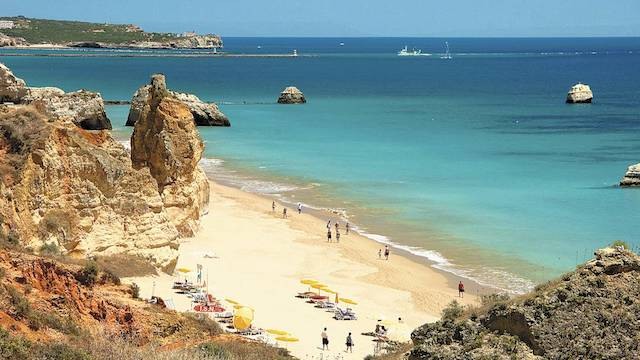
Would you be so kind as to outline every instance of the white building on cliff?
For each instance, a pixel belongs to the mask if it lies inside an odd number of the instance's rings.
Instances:
[[[15,26],[14,22],[9,20],[0,20],[0,29],[13,29]]]

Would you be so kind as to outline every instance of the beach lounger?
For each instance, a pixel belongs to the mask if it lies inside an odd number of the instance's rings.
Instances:
[[[233,313],[230,311],[226,311],[224,312],[220,312],[214,313],[214,318],[219,319],[229,319],[233,318]]]
[[[334,309],[336,305],[335,303],[328,301],[317,301],[315,307],[325,309]]]
[[[352,309],[348,308],[346,309],[342,309],[338,307],[336,307],[336,309],[334,313],[334,318],[337,320],[357,320],[357,317],[355,313]]]

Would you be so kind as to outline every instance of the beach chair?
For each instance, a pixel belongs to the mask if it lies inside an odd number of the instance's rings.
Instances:
[[[353,310],[349,308],[345,309],[344,310],[338,307],[336,307],[334,314],[334,318],[337,320],[357,320],[357,316]]]
[[[336,304],[330,301],[317,301],[315,307],[323,309],[334,309],[336,305]]]

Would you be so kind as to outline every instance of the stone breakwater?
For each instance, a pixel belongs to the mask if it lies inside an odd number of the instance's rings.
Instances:
[[[124,253],[143,257],[160,266],[170,269],[175,264],[179,237],[193,235],[198,226],[200,215],[207,210],[209,192],[208,183],[198,164],[204,148],[187,105],[167,92],[163,79],[154,78],[151,94],[143,108],[140,120],[133,131],[131,154],[105,130],[86,130],[86,123],[61,115],[68,111],[65,105],[52,100],[62,97],[58,90],[38,90],[38,99],[8,106],[0,106],[0,222],[0,240],[29,247],[37,251],[44,244],[55,244],[65,253],[82,256]],[[16,79],[13,84],[22,85]]]

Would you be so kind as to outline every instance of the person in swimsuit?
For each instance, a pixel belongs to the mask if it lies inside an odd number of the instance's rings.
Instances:
[[[327,333],[327,329],[326,326],[321,334],[322,342],[322,350],[329,350],[329,341]]]
[[[458,285],[459,295],[459,297],[463,298],[464,296],[465,288],[464,290],[464,285],[461,280]]]
[[[326,241],[331,242],[332,234],[331,235],[331,230],[329,229],[327,233],[327,238],[328,240]]]
[[[274,200],[272,203],[272,212],[275,212],[276,205]]]
[[[338,229],[336,229],[336,240],[339,244],[340,238],[340,233]]]
[[[381,259],[382,257],[382,249],[379,249],[378,254],[378,258]]]
[[[283,208],[283,218],[285,218],[286,220],[287,216],[287,208]]]
[[[388,260],[389,259],[390,251],[389,247],[387,246],[385,246],[385,252],[384,250],[385,260]]]
[[[346,235],[348,235],[350,230],[350,226],[348,222],[347,222],[345,226],[346,228]]]
[[[302,204],[300,203],[298,203],[298,206],[297,210],[298,208],[298,213],[301,214],[302,208]]]

